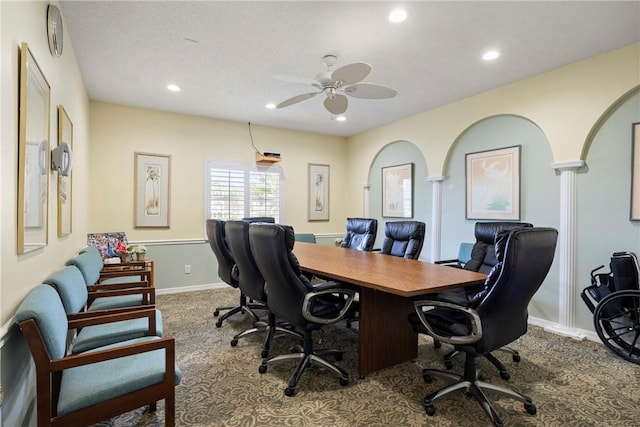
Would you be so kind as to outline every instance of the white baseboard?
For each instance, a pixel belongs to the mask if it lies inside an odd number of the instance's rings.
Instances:
[[[205,284],[197,285],[180,287],[170,288],[156,288],[156,295],[173,294],[186,292],[190,292],[206,290],[219,289],[229,287],[226,283],[220,282],[221,283]]]
[[[596,332],[577,328],[568,328],[554,322],[530,316],[528,320],[529,324],[541,327],[546,331],[559,335],[570,337],[577,340],[587,339],[596,342],[601,342]]]

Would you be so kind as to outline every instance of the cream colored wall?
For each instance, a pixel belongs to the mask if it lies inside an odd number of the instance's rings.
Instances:
[[[1,1],[1,44],[1,113],[2,117],[0,158],[2,164],[0,194],[2,205],[0,212],[1,225],[0,262],[0,325],[4,324],[13,314],[19,303],[29,290],[38,284],[51,272],[58,268],[79,249],[86,240],[87,225],[86,204],[89,181],[87,177],[88,165],[88,118],[89,105],[72,46],[66,33],[64,37],[64,49],[61,57],[54,58],[49,54],[46,29],[46,15],[48,2],[17,2]],[[72,209],[73,229],[71,236],[59,239],[57,235],[57,175],[50,171],[49,180],[48,229],[48,246],[25,255],[16,256],[17,190],[18,126],[19,44],[26,42],[51,87],[50,122],[50,148],[57,146],[57,105],[63,105],[74,126],[74,139],[73,202]]]
[[[254,162],[255,158],[246,124],[97,102],[91,102],[91,116],[90,181],[94,190],[90,196],[91,211],[89,228],[92,232],[125,231],[129,240],[162,240],[204,238],[204,161],[209,158],[226,161]],[[300,232],[325,233],[343,229],[348,195],[343,189],[347,173],[346,142],[344,138],[251,125],[255,145],[261,151],[280,152],[283,160],[280,164],[285,173],[285,204],[284,221]],[[171,155],[171,205],[169,229],[133,229],[134,181],[134,152],[145,152]],[[330,164],[330,222],[307,222],[307,163]]]
[[[591,130],[600,117],[615,101],[640,83],[640,42],[601,55],[447,105],[352,137],[348,139],[348,157],[360,160],[350,164],[348,181],[349,185],[349,209],[354,212],[363,206],[363,186],[368,180],[369,168],[376,155],[385,145],[398,140],[410,141],[420,147],[426,160],[430,176],[443,176],[448,154],[462,132],[474,123],[486,117],[502,114],[520,115],[536,123],[546,135],[550,143],[555,163],[582,159],[584,145]]]

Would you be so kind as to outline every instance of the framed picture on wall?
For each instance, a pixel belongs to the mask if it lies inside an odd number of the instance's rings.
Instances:
[[[382,168],[382,216],[386,217],[409,218],[413,218],[413,177],[414,163],[398,165]]]
[[[640,122],[632,124],[632,169],[631,192],[631,205],[630,220],[640,220]]]
[[[308,164],[308,221],[329,221],[329,203],[330,165],[318,164]]]
[[[520,159],[521,145],[504,148],[466,154],[466,219],[511,220],[520,220]]]
[[[170,196],[170,167],[171,155],[140,153],[135,152],[135,166],[134,227],[139,228],[151,227],[158,228],[169,228]]]

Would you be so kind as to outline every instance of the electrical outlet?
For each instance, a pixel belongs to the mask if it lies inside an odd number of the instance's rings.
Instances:
[[[186,274],[190,274],[191,272],[191,265],[184,265],[184,273]]]

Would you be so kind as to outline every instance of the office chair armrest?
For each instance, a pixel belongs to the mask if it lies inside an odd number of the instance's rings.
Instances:
[[[449,343],[455,345],[462,345],[474,343],[480,340],[482,336],[482,325],[478,314],[474,309],[460,305],[445,301],[431,300],[419,300],[414,302],[416,312],[421,322],[431,336],[438,341]],[[470,335],[456,335],[446,336],[437,331],[430,323],[425,315],[425,311],[427,312],[437,308],[448,308],[464,314],[468,319],[472,329]]]
[[[340,320],[345,316],[353,302],[356,291],[352,289],[344,288],[341,283],[333,282],[324,282],[313,286],[313,291],[306,294],[303,302],[302,311],[303,317],[308,321],[320,324],[327,324],[334,323]],[[311,312],[311,306],[315,298],[328,295],[336,295],[340,297],[345,297],[346,299],[342,308],[336,316],[327,318],[314,316]]]

